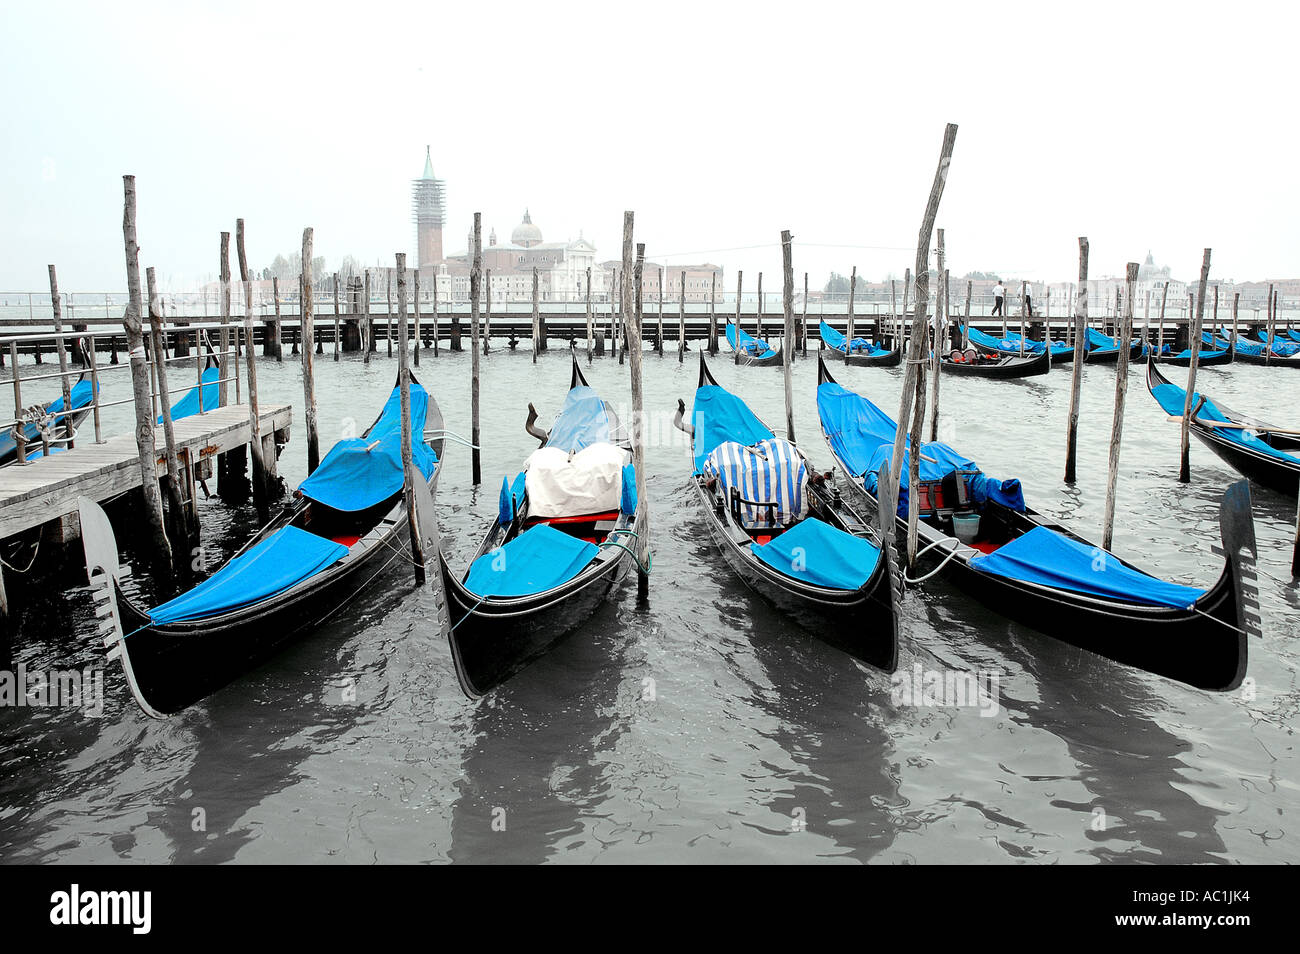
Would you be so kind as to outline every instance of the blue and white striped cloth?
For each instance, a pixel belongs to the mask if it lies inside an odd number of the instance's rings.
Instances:
[[[731,488],[737,488],[742,499],[777,504],[774,514],[769,508],[741,503],[741,524],[748,529],[760,529],[773,526],[773,517],[777,525],[787,526],[808,515],[807,489],[808,475],[806,463],[793,444],[777,437],[749,446],[728,442],[721,444],[710,453],[704,464],[703,474],[718,477],[725,500],[730,508]]]

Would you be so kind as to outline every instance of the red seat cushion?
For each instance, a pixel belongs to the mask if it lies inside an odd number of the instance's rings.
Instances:
[[[358,542],[361,537],[358,535],[338,535],[330,538],[335,542],[350,548]]]

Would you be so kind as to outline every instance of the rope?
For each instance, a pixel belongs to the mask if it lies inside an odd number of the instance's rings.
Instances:
[[[0,557],[0,564],[12,571],[19,574],[25,574],[31,570],[39,551],[40,543],[39,536],[34,546],[31,559],[26,567],[20,570],[15,567]]]
[[[945,537],[930,543],[915,555],[917,560],[927,552],[942,543],[951,540],[957,544],[948,553],[934,570],[918,578],[913,579],[907,576],[906,571],[902,574],[903,580],[910,585],[917,585],[929,579],[939,573],[956,554],[961,543],[958,539]]]
[[[635,551],[621,542],[612,540],[607,539],[599,545],[600,549],[609,546],[624,550],[631,555],[640,572],[648,577],[651,573],[653,562],[652,554],[647,547],[647,559],[645,564],[643,565]],[[628,529],[615,529],[609,534],[626,534],[639,539],[639,533]]]
[[[474,614],[477,610],[489,597],[483,595],[476,604],[469,610],[465,614],[460,620],[453,624],[449,631],[449,634],[453,632],[467,619]]]
[[[1218,623],[1223,626],[1240,634],[1248,636],[1252,635],[1251,630],[1242,629],[1199,609],[1194,605],[1188,608],[1193,612]]]

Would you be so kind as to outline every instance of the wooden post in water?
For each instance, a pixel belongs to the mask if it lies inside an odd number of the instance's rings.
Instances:
[[[1133,292],[1136,284],[1139,266],[1131,261],[1127,265],[1126,278],[1127,290],[1123,315],[1118,331],[1121,344],[1118,355],[1114,412],[1108,462],[1107,492],[1103,520],[1102,549],[1108,551],[1112,548],[1118,476],[1127,390],[1130,348],[1127,343],[1131,341],[1133,318]]]
[[[1159,313],[1159,319],[1157,355],[1163,350],[1166,308],[1169,282],[1167,280],[1163,283],[1162,290],[1162,294]]]
[[[386,275],[386,303],[385,324],[387,348],[387,356],[392,358],[393,352],[393,313],[392,286],[393,282],[391,272]]]
[[[420,364],[420,353],[422,349],[422,344],[420,322],[421,315],[420,296],[420,268],[418,267],[412,271],[413,287],[412,291],[413,307],[413,365],[418,368]]]
[[[62,420],[62,430],[66,440],[65,449],[73,449],[74,426],[71,399],[71,385],[68,370],[68,361],[66,345],[62,337],[63,332],[62,311],[55,265],[49,264],[48,269],[54,326],[56,337],[56,348],[61,378],[61,389],[63,400],[64,416]],[[16,378],[18,374],[17,366],[15,361],[14,373]]]
[[[1264,352],[1266,366],[1270,364],[1276,323],[1276,311],[1274,297],[1274,286],[1271,282],[1269,286],[1266,314],[1266,340]]]
[[[124,320],[131,373],[135,413],[135,430],[146,518],[149,525],[154,558],[169,587],[174,569],[173,554],[165,528],[162,502],[156,465],[154,419],[150,389],[150,379],[142,328],[142,294],[139,271],[136,217],[136,189],[134,175],[124,175],[124,207],[123,228],[128,291],[128,302]],[[224,233],[223,250],[228,251],[229,233]],[[14,373],[17,380],[16,360]]]
[[[439,356],[439,316],[438,293],[438,275],[437,268],[435,265],[432,293],[433,317],[433,351],[435,356]]]
[[[470,278],[471,318],[471,436],[472,483],[476,486],[481,483],[480,438],[480,395],[479,304],[482,264],[481,225],[481,213],[474,213],[472,261]],[[534,267],[534,308],[536,313],[537,269]],[[536,345],[532,359],[536,363]],[[535,330],[537,325],[535,316],[534,323]]]
[[[685,319],[686,273],[683,269],[679,276],[678,320],[679,358],[679,363],[683,363],[686,346]]]
[[[1089,248],[1087,237],[1079,237],[1079,291],[1075,304],[1074,327],[1074,355],[1071,380],[1071,393],[1067,432],[1067,449],[1064,479],[1066,483],[1074,483],[1076,479],[1077,457],[1077,433],[1080,414],[1081,388],[1083,368],[1086,353],[1088,314],[1088,296],[1087,292]]]
[[[925,317],[928,298],[928,262],[930,241],[950,165],[958,125],[949,123],[946,127],[939,161],[919,232],[915,263],[917,287],[916,309],[891,461],[890,475],[895,499],[900,482],[904,442],[907,432],[907,420],[912,416],[909,462],[909,488],[917,487],[920,450],[920,435],[924,419],[925,389],[925,369],[924,346],[926,342]],[[909,566],[914,566],[917,554],[918,509],[910,499],[908,511],[907,549]]]
[[[1235,292],[1233,300],[1231,313],[1232,317],[1232,329],[1229,341],[1235,349],[1237,343],[1238,333],[1238,319],[1240,292]]]
[[[541,335],[539,309],[539,276],[538,269],[535,265],[532,270],[532,360],[535,365],[540,348],[540,339]]]
[[[370,274],[368,269],[364,272],[363,309],[361,324],[362,336],[363,364],[367,366],[370,362],[370,355],[372,350],[371,341],[373,331],[370,316],[370,301],[371,297]]]
[[[738,366],[740,357],[740,322],[741,302],[743,286],[743,270],[737,270],[737,290],[735,320],[735,335],[733,351],[734,364]]]
[[[716,300],[717,272],[715,269],[711,274],[711,284],[709,314],[708,351],[710,356],[717,355],[719,348],[716,315]]]
[[[937,236],[937,268],[936,275],[938,286],[936,293],[936,307],[933,322],[933,341],[929,350],[931,380],[930,385],[930,427],[928,440],[932,442],[937,440],[938,431],[940,359],[943,329],[943,313],[946,306],[945,298],[947,290],[945,283],[946,270],[944,263],[944,229],[940,228],[936,230]]]
[[[221,327],[218,334],[219,343],[218,368],[219,387],[218,388],[219,406],[223,407],[228,404],[228,352],[230,345],[229,325],[231,320],[231,298],[229,252],[230,232],[221,232],[219,273],[220,279],[220,317]]]
[[[245,297],[244,331],[247,340],[246,359],[246,371],[248,382],[248,398],[253,494],[259,522],[264,525],[269,521],[268,485],[260,423],[255,350],[253,342],[253,285],[246,258],[244,219],[238,218],[236,225],[237,254]]]
[[[786,438],[792,445],[795,441],[793,410],[792,364],[793,349],[790,345],[794,339],[794,316],[793,305],[794,283],[792,264],[792,236],[790,230],[783,230],[781,234],[783,269],[783,299],[784,327],[783,331],[786,354],[783,364],[783,380],[787,431]]]
[[[592,361],[592,355],[594,332],[592,301],[591,268],[587,266],[586,273],[586,353],[589,367]]]
[[[905,268],[904,285],[902,300],[902,309],[898,317],[899,341],[906,341],[910,352],[910,340],[907,322],[907,315],[909,303],[909,297],[912,283],[910,267]],[[897,469],[891,469],[891,474],[897,473]]]
[[[638,520],[638,535],[633,543],[638,567],[638,598],[643,603],[648,599],[649,539],[650,523],[645,471],[645,429],[642,385],[641,308],[641,272],[644,259],[644,244],[637,246],[634,299],[631,276],[634,215],[633,211],[625,211],[623,238],[623,266],[622,305],[629,324],[629,336],[633,343],[629,357],[632,398],[632,429],[633,461],[636,477]]]
[[[1179,482],[1190,483],[1189,443],[1190,419],[1194,411],[1196,379],[1199,361],[1201,334],[1206,290],[1211,260],[1211,249],[1205,248],[1199,284],[1199,291],[1191,336],[1191,353],[1186,390],[1183,416],[1181,425],[1180,462]]]
[[[1020,313],[1020,325],[1019,354],[1022,358],[1025,353],[1026,315],[1026,306],[1027,282],[1022,279],[1021,288]]]
[[[313,238],[313,228],[304,228],[302,243],[302,271],[301,324],[304,402],[305,408],[304,412],[307,434],[308,477],[316,470],[320,461],[317,415],[317,406],[314,379],[314,344],[312,266]]]
[[[762,317],[763,309],[762,272],[760,271],[757,278],[756,328],[756,338],[761,341],[765,340]]]
[[[807,351],[807,318],[808,296],[808,273],[804,272],[804,293],[797,336],[800,348],[801,354],[806,357]]]
[[[855,316],[856,264],[851,269],[850,285],[847,304],[846,349],[846,355],[851,352],[855,331]]]
[[[406,345],[408,333],[406,299],[406,254],[395,253],[398,296],[398,332],[400,337],[399,358],[399,380],[401,424],[401,454],[404,476],[403,495],[407,516],[415,580],[421,587],[425,582],[425,561],[422,538],[416,511],[415,480],[424,478],[414,467],[412,446],[414,441],[410,390],[411,378]],[[432,519],[434,515],[426,515],[426,519]]]
[[[900,346],[898,331],[899,325],[897,307],[897,300],[896,279],[890,279],[891,302],[890,323],[890,333],[889,350],[894,350]]]
[[[485,273],[484,289],[485,305],[483,316],[482,353],[486,356],[490,351],[489,341],[490,333],[491,311],[491,269],[487,269]]]
[[[963,351],[968,347],[971,305],[973,289],[973,281],[968,279],[965,301],[963,324],[963,329],[961,339],[961,347]]]
[[[165,460],[168,477],[167,490],[172,523],[174,553],[181,554],[192,549],[191,533],[183,498],[184,483],[179,465],[172,418],[165,357],[162,341],[162,328],[163,318],[157,301],[155,268],[147,267],[146,272],[148,307],[150,322],[150,340],[153,362],[157,376],[165,443]],[[189,564],[183,559],[176,559],[176,568],[186,578]]]
[[[663,301],[664,297],[663,285],[664,270],[662,266],[657,268],[658,275],[657,318],[657,327],[656,350],[658,354],[662,357],[664,353]]]
[[[337,362],[340,360],[341,336],[340,302],[339,293],[339,275],[336,271],[333,275],[332,286],[334,329],[333,352],[333,361]],[[417,311],[417,333],[418,331],[418,309]],[[417,280],[417,291],[418,289],[418,278]]]

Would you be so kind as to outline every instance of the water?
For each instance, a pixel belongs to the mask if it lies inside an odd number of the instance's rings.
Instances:
[[[70,709],[0,710],[0,858],[6,861],[305,862],[873,861],[880,862],[1300,861],[1300,839],[1290,826],[1300,773],[1292,726],[1296,711],[1300,593],[1288,574],[1296,502],[1254,490],[1264,637],[1251,642],[1248,692],[1208,694],[1112,664],[1002,620],[938,582],[906,596],[901,668],[996,675],[999,710],[894,706],[889,681],[776,616],[726,569],[687,493],[688,453],[668,424],[678,396],[690,403],[697,364],[646,355],[646,406],[652,413],[648,466],[654,558],[650,608],[639,611],[630,586],[571,638],[490,697],[471,704],[459,694],[447,645],[429,633],[430,598],[401,571],[317,632],[177,718],[156,723],[136,710],[117,667],[107,670],[105,713],[98,719]],[[1026,382],[942,381],[943,434],[996,476],[1021,476],[1030,504],[1099,539],[1114,369],[1086,369],[1078,486],[1061,484],[1069,371]],[[1148,396],[1135,368],[1130,385],[1114,549],[1150,571],[1207,587],[1217,576],[1217,499],[1234,474],[1194,442],[1192,484],[1177,484],[1178,432]],[[494,352],[483,362],[483,490],[472,490],[468,450],[450,446],[437,500],[447,546],[462,566],[496,508],[497,487],[534,445],[522,428],[530,399],[548,421],[568,388],[568,354],[557,349],[533,365],[527,353]],[[99,663],[85,588],[71,585],[29,612],[14,658],[34,669]],[[394,381],[395,361],[317,360],[322,445],[367,425]],[[1201,372],[1204,390],[1241,410],[1293,409],[1297,383],[1284,372],[1239,366]],[[469,354],[428,354],[417,374],[438,399],[452,429],[469,434]],[[262,400],[295,404],[295,431],[280,468],[294,485],[305,472],[299,368],[260,362]],[[735,368],[720,355],[713,372],[771,423],[783,420],[780,370]],[[796,431],[816,463],[830,465],[814,416],[815,361],[795,365]],[[251,507],[232,512],[214,500],[202,506],[206,543],[228,554],[252,525]],[[840,380],[896,414],[901,371],[835,367]],[[626,406],[628,369],[605,357],[586,371],[592,386]],[[112,411],[105,432],[127,429],[129,408]]]

